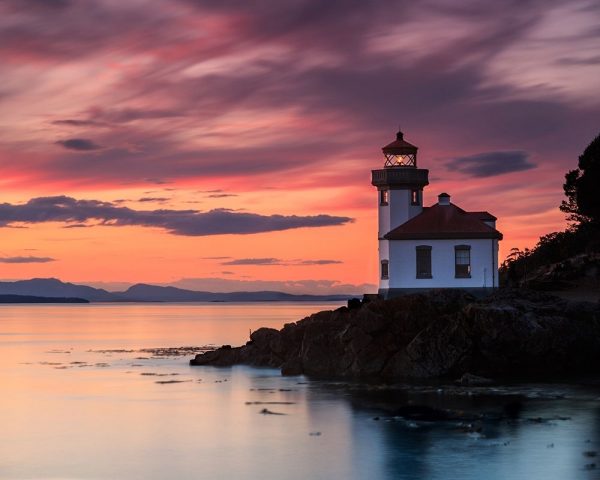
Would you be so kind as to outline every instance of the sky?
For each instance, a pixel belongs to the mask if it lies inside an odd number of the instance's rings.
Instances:
[[[424,190],[425,206],[435,203],[440,192],[449,192],[453,202],[466,210],[486,210],[498,217],[498,229],[503,232],[500,259],[513,247],[532,247],[540,235],[566,228],[565,216],[559,210],[565,173],[577,166],[577,157],[599,132],[600,104],[600,4],[594,0],[424,1],[344,0],[0,0],[0,279],[51,277],[115,289],[142,282],[216,291],[274,289],[299,293],[358,293],[377,289],[377,193],[370,183],[370,170],[384,167],[381,147],[393,140],[400,125],[407,140],[419,147],[418,167],[429,169],[430,185]]]

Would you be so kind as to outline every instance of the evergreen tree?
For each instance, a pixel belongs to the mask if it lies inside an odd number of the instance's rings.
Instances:
[[[587,147],[579,158],[578,169],[569,171],[565,176],[566,181],[563,187],[567,200],[562,202],[560,207],[561,211],[571,214],[569,219],[583,223],[589,222],[597,224],[600,223],[600,134]]]

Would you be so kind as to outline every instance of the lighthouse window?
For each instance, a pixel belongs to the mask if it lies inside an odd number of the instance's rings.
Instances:
[[[381,278],[384,279],[388,279],[389,277],[389,264],[388,260],[382,260],[381,263]]]
[[[416,278],[432,278],[431,261],[431,254],[432,246],[416,246]]]
[[[380,193],[380,205],[388,205],[389,201],[389,191],[387,190],[381,190]]]
[[[470,246],[466,245],[459,245],[455,247],[455,278],[470,278],[471,269],[470,252]]]
[[[411,205],[416,206],[420,205],[420,199],[419,190],[412,190],[411,193]]]

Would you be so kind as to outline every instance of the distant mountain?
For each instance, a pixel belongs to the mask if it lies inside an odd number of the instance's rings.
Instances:
[[[187,290],[168,286],[167,287],[142,284],[135,284],[125,291],[117,294],[120,298],[132,301],[192,302],[216,302],[241,302],[264,301],[340,301],[348,299],[350,295],[298,295],[272,291],[244,292],[217,293],[213,292]]]
[[[82,285],[78,285],[70,283],[66,283],[54,278],[34,278],[34,279],[11,282],[0,282],[0,295],[19,295],[49,297],[75,297],[85,299],[94,302],[101,302],[122,301],[117,295],[104,290]]]
[[[24,295],[0,295],[0,304],[29,303],[89,303],[89,301],[85,299],[79,298],[49,297],[44,297]]]
[[[34,279],[11,282],[0,282],[0,295],[19,295],[45,297],[74,297],[88,300],[92,302],[238,302],[285,301],[343,301],[351,297],[351,295],[297,295],[274,291],[244,292],[218,293],[212,292],[187,290],[174,287],[169,287],[141,284],[134,285],[123,292],[112,292],[87,286],[63,282],[55,278],[43,279],[38,278]]]

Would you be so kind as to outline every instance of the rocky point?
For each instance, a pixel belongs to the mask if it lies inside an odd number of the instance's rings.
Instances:
[[[284,375],[304,374],[309,376],[396,379],[458,378],[466,374],[484,377],[505,378],[596,373],[600,371],[600,303],[573,302],[540,292],[516,290],[500,290],[481,300],[459,290],[440,290],[387,300],[372,301],[351,309],[345,307],[317,313],[295,323],[286,324],[281,330],[262,328],[253,332],[246,345],[239,347],[224,346],[215,350],[197,355],[190,363],[194,365],[228,366],[238,364],[280,368]]]

